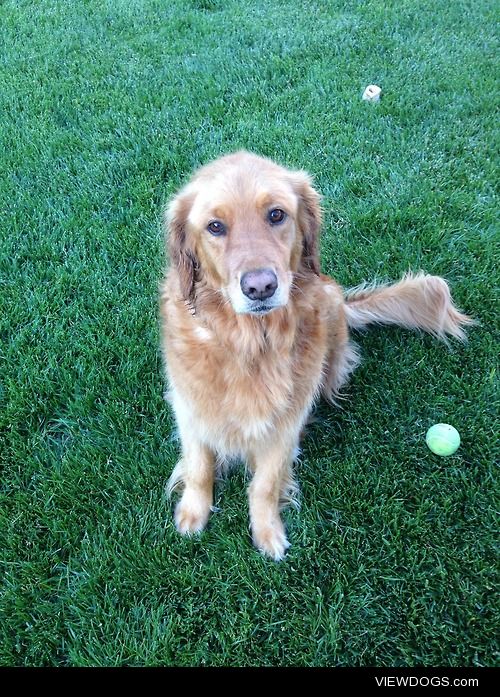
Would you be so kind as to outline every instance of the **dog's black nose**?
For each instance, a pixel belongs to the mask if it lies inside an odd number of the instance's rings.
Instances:
[[[247,272],[241,278],[240,284],[243,294],[252,300],[264,300],[273,296],[278,286],[278,281],[275,273],[270,269],[259,269]]]

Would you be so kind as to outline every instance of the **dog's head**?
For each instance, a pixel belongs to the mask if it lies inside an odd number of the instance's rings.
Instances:
[[[196,283],[202,279],[211,288],[220,292],[236,312],[262,315],[287,304],[295,274],[320,274],[318,236],[321,219],[319,196],[312,187],[310,177],[302,171],[290,171],[267,159],[245,152],[239,152],[220,159],[200,169],[171,202],[165,217],[171,262],[179,274],[181,291],[186,300],[195,301]]]

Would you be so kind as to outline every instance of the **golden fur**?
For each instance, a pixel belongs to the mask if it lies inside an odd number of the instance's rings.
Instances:
[[[359,360],[356,350],[350,341],[348,327],[361,328],[373,322],[392,323],[425,330],[443,339],[448,334],[463,339],[462,325],[472,321],[454,308],[446,282],[438,277],[408,274],[398,285],[363,287],[346,296],[336,282],[320,273],[318,239],[321,217],[319,197],[305,172],[287,170],[269,160],[242,151],[220,159],[200,169],[172,201],[166,213],[165,222],[171,264],[161,289],[162,337],[171,404],[174,408],[183,454],[170,479],[169,492],[179,486],[183,491],[174,515],[179,532],[190,535],[204,529],[213,503],[214,474],[219,464],[235,458],[244,460],[253,475],[248,494],[253,542],[260,551],[279,561],[289,545],[279,513],[280,502],[290,497],[295,488],[292,466],[298,450],[300,434],[319,394],[333,402]],[[242,280],[245,273],[264,269],[273,271],[278,287],[270,299],[254,300],[245,294]],[[270,223],[270,211],[279,211],[285,218],[277,224]]]

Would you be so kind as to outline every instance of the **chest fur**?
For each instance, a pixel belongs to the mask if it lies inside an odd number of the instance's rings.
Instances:
[[[189,413],[193,425],[208,443],[226,451],[241,452],[250,440],[262,440],[272,435],[277,424],[292,423],[305,420],[321,381],[323,362],[326,349],[326,332],[319,313],[312,312],[303,317],[295,318],[293,323],[276,319],[275,324],[242,323],[223,329],[205,324],[192,316],[183,319],[183,327],[175,327],[175,322],[167,323],[165,342],[167,365],[171,385],[175,393],[174,409]]]

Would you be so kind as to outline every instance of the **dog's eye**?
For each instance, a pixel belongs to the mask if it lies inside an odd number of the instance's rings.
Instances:
[[[225,234],[226,230],[224,224],[219,221],[213,221],[208,224],[207,229],[212,235],[216,236],[220,236],[224,234]]]
[[[284,211],[278,208],[271,210],[268,214],[268,219],[271,224],[274,225],[278,224],[284,221],[286,215]]]

